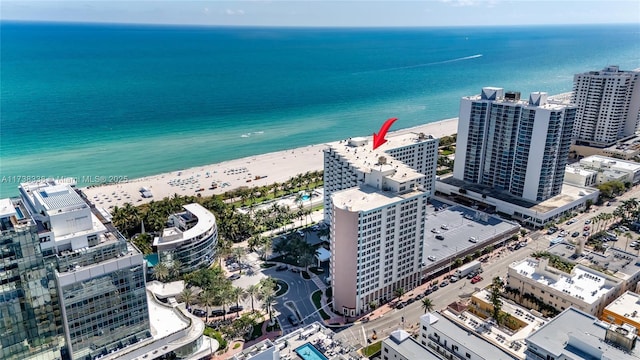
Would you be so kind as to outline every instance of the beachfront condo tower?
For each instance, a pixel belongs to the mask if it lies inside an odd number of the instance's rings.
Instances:
[[[425,176],[405,164],[382,151],[372,151],[368,138],[354,138],[334,144],[324,152],[345,162],[344,167],[361,176],[351,188],[331,192],[331,254],[330,277],[333,289],[334,309],[345,316],[356,316],[368,311],[373,303],[378,304],[393,297],[397,289],[411,290],[420,284],[421,276],[427,199],[431,193],[424,190]]]
[[[344,156],[352,151],[354,160],[373,156],[376,160],[380,156],[387,157],[391,165],[402,163],[421,174],[426,175],[419,179],[419,184],[429,196],[434,194],[439,140],[423,133],[408,133],[388,137],[386,142],[373,151],[371,142],[367,146],[351,147],[348,140],[330,143],[328,148],[324,151],[324,219],[326,223],[331,224],[331,194],[336,191],[352,188],[361,184],[371,165],[370,162],[351,161],[351,157]]]
[[[0,330],[2,345],[0,353],[2,359],[95,359],[114,355],[141,341],[151,337],[142,254],[134,247],[108,222],[102,222],[100,213],[94,208],[71,185],[52,180],[20,184],[19,190],[22,198],[1,200],[2,250],[0,278],[2,282],[0,290]]]
[[[577,111],[573,135],[576,145],[584,145],[598,147],[605,147],[613,145],[618,141],[635,135],[640,121],[640,71],[621,71],[618,66],[609,66],[600,71],[591,71],[574,75],[572,101],[577,107]]]
[[[535,202],[543,201],[557,195],[561,192],[569,151],[576,110],[572,105],[548,101],[546,92],[532,92],[528,101],[520,100],[520,92],[505,92],[502,88],[484,87],[480,95],[461,98],[456,151],[453,178],[483,185],[499,191],[503,191],[515,196]]]
[[[215,215],[197,203],[183,205],[185,211],[170,215],[169,220],[170,227],[164,229],[161,236],[155,238],[153,244],[157,249],[160,262],[171,264],[176,260],[180,265],[181,274],[187,273],[211,266],[215,259],[215,250],[218,240],[218,234]]]

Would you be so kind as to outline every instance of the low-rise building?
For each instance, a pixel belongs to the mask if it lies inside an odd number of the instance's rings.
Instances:
[[[518,359],[512,355],[505,352],[500,348],[485,340],[476,335],[475,331],[471,331],[460,326],[460,325],[444,316],[438,312],[433,312],[420,316],[420,334],[418,339],[421,344],[437,354],[442,358],[451,359],[455,358],[459,359],[482,360],[490,359],[495,360],[510,359]]]
[[[565,182],[577,185],[588,184],[585,186],[593,186],[611,181],[619,181],[626,183],[636,184],[640,182],[640,163],[629,161],[598,155],[594,155],[582,159],[577,163],[569,165],[565,168]]]
[[[419,343],[406,331],[400,329],[392,332],[389,336],[382,341],[381,352],[381,356],[383,360],[413,360],[417,359],[424,360],[439,360],[440,358]]]
[[[169,217],[169,223],[171,227],[164,229],[161,236],[155,238],[153,244],[157,249],[159,261],[170,263],[177,260],[181,265],[181,273],[188,273],[201,268],[210,266],[215,261],[215,250],[218,240],[218,232],[215,216],[209,211],[198,203],[183,205],[184,212],[174,214]]]
[[[556,317],[552,319],[531,335],[525,339],[527,346],[526,354],[528,360],[559,359],[585,360],[598,359],[606,359],[627,360],[638,359],[640,354],[635,347],[637,335],[635,328],[627,325],[612,325],[599,320],[594,316],[581,311],[570,306]]]
[[[636,330],[640,332],[640,294],[628,291],[616,299],[605,308],[600,319],[607,322],[620,325],[624,324],[628,324],[636,328]]]
[[[552,308],[559,312],[563,311],[571,306],[595,316],[601,314],[604,307],[616,298],[622,291],[624,281],[580,264],[576,264],[570,273],[564,272],[549,265],[549,260],[545,258],[536,259],[532,258],[527,258],[510,264],[506,281],[506,287],[514,300],[526,306],[539,307],[539,311],[544,311],[547,306]]]

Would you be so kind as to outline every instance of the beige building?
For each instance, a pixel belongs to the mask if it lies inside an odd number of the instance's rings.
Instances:
[[[601,314],[605,306],[614,300],[622,291],[624,284],[622,280],[605,274],[577,263],[568,274],[549,265],[548,259],[543,258],[539,259],[527,258],[513,263],[509,266],[506,287],[518,294],[517,298],[522,302],[527,301],[527,296],[532,296],[560,312],[572,306],[577,309],[596,316]]]
[[[600,319],[607,322],[620,325],[624,324],[628,324],[636,328],[636,331],[640,331],[640,294],[628,291],[616,299],[605,308]]]
[[[420,285],[424,242],[424,231],[428,193],[422,190],[419,182],[424,176],[401,163],[394,165],[386,163],[386,159],[381,157],[364,176],[364,183],[359,187],[336,192],[331,196],[332,210],[331,239],[331,264],[330,269],[334,300],[334,310],[346,316],[355,316],[368,311],[370,302],[379,303],[385,299],[392,299],[395,289],[402,288],[408,291]]]

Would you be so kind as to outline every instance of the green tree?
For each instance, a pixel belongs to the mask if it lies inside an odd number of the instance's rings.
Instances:
[[[160,262],[154,267],[153,271],[155,279],[159,281],[164,283],[169,277],[170,275],[169,268],[165,262]]]
[[[406,292],[404,288],[402,287],[395,289],[394,293],[398,299],[402,298],[402,297]]]
[[[498,324],[500,320],[499,316],[501,312],[502,304],[501,297],[501,293],[504,283],[499,276],[494,277],[490,286],[490,290],[489,299],[493,307],[492,316]]]
[[[231,290],[231,294],[235,301],[236,305],[237,308],[239,305],[240,300],[244,300],[247,296],[246,292],[243,288],[239,287],[233,287]]]
[[[187,309],[191,308],[190,307],[197,298],[197,297],[191,288],[187,287],[186,286],[178,296],[178,300],[185,303]]]
[[[260,285],[258,284],[253,284],[248,287],[246,291],[247,296],[251,299],[251,306],[252,312],[255,312],[254,304],[254,300],[259,296],[260,292]]]

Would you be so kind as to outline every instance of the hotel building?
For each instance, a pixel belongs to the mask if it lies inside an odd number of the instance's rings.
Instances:
[[[164,229],[161,236],[155,238],[153,244],[157,249],[159,262],[167,262],[178,261],[181,265],[181,272],[186,273],[210,266],[214,262],[215,250],[218,240],[218,234],[215,216],[200,204],[195,203],[184,205],[185,212],[174,214],[169,217],[169,223],[171,227]]]
[[[521,101],[519,92],[505,92],[502,88],[484,87],[480,95],[462,98],[460,106],[454,178],[486,186],[499,191],[504,191],[521,198],[532,201],[542,201],[560,194],[567,162],[576,110],[573,106],[548,102],[547,93],[537,92],[531,93],[528,101]]]
[[[549,265],[548,259],[543,258],[539,259],[527,258],[513,263],[509,267],[505,286],[510,289],[507,294],[515,293],[514,300],[526,306],[536,306],[528,298],[533,296],[541,302],[550,306],[560,312],[572,306],[587,313],[597,316],[601,314],[606,305],[613,301],[622,291],[624,283],[621,279],[605,274],[577,263],[568,274]]]
[[[621,71],[618,66],[609,66],[600,71],[591,71],[574,75],[572,103],[577,106],[576,118],[573,136],[577,145],[585,145],[597,147],[604,147],[612,145],[618,141],[634,136],[638,128],[640,111],[640,71]]]
[[[402,163],[419,173],[425,176],[418,180],[420,185],[431,197],[435,190],[435,183],[439,140],[423,133],[410,133],[394,136],[389,136],[386,142],[373,151],[371,144],[364,146],[354,146],[354,142],[362,142],[366,138],[356,138],[330,143],[328,148],[324,152],[324,195],[325,222],[330,224],[331,214],[331,194],[336,191],[355,187],[362,183],[365,175],[372,163],[368,162],[354,161],[366,157],[373,158],[374,164],[379,156],[387,156],[390,165]]]
[[[577,185],[586,186],[595,186],[607,182],[616,180],[625,183],[635,184],[640,183],[640,163],[596,155],[583,158],[579,162],[567,166],[565,170],[565,182]]]
[[[358,187],[331,192],[331,262],[330,271],[333,290],[334,310],[346,316],[356,316],[369,310],[369,303],[392,298],[395,290],[399,288],[411,290],[420,284],[423,263],[424,231],[428,193],[422,190],[421,184],[425,177],[401,162],[394,159],[390,161],[385,157],[368,150],[369,145],[367,138],[353,138],[344,145],[333,146],[325,152],[337,158],[341,158],[348,167],[358,170],[362,177]]]

